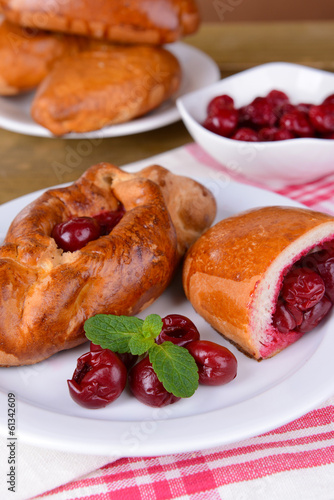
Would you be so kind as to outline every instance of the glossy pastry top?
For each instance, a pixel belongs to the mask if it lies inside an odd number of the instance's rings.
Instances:
[[[281,252],[299,237],[311,229],[324,223],[334,221],[332,216],[306,209],[289,207],[277,207],[273,206],[253,210],[222,220],[210,229],[195,243],[188,256],[187,280],[196,272],[203,272],[237,282],[248,281],[264,272],[277,256]],[[192,265],[192,258],[194,254],[195,259]]]
[[[172,53],[159,46],[129,46],[109,44],[94,40],[92,44],[74,57],[64,57],[58,61],[39,87],[32,103],[31,112],[33,119],[56,135],[61,135],[72,132],[85,132],[99,129],[108,125],[122,123],[144,114],[154,109],[171,96],[179,87],[181,80],[181,70],[179,62]]]
[[[53,33],[37,30],[32,30],[24,28],[4,20],[0,21],[0,95],[13,95],[34,89],[45,77],[49,72],[54,62],[65,54],[70,54],[76,51],[78,44],[76,38],[72,36],[59,33]]]
[[[211,193],[198,185],[191,179],[176,176],[155,165],[151,172],[176,178],[174,182],[166,182],[162,189],[151,177],[149,171],[130,174],[108,163],[101,163],[90,168],[74,183],[67,187],[48,190],[19,213],[10,226],[4,244],[0,248],[0,365],[19,365],[36,363],[59,351],[73,347],[87,341],[82,327],[85,320],[96,314],[135,315],[147,307],[160,296],[170,282],[185,250],[206,228],[215,212],[215,204]],[[58,247],[52,235],[54,227],[75,217],[87,216],[93,217],[107,211],[115,211],[120,205],[124,207],[125,213],[114,228],[74,251],[64,251]],[[184,218],[183,214],[192,208],[188,205],[194,197],[202,207],[202,212],[209,210],[208,218]],[[180,201],[179,191],[173,189],[179,178],[185,188]],[[175,202],[179,205],[181,216],[168,212]],[[189,237],[189,230],[193,229],[191,241]]]
[[[122,42],[165,43],[172,42],[186,35],[194,32],[198,28],[200,20],[197,6],[194,0],[84,0],[46,2],[42,0],[1,0],[0,3],[7,18],[22,25],[72,33],[80,34]]]

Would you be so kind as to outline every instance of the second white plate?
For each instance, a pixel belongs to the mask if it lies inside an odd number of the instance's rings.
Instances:
[[[334,349],[333,316],[316,329],[273,358],[259,363],[243,355],[221,337],[200,317],[196,314],[184,295],[179,275],[162,296],[148,309],[142,313],[141,318],[152,312],[164,316],[171,313],[184,314],[193,320],[198,327],[202,338],[219,342],[234,352],[238,361],[238,376],[229,385],[218,387],[200,387],[192,398],[182,400],[173,405],[159,409],[150,408],[140,403],[126,391],[112,405],[100,410],[89,410],[76,405],[69,396],[66,380],[72,377],[77,357],[88,350],[88,345],[60,353],[36,365],[0,369],[0,407],[6,408],[8,393],[14,393],[17,399],[18,431],[21,440],[34,445],[72,452],[125,456],[152,456],[205,449],[234,442],[272,430],[304,414],[315,407],[333,394],[334,374],[332,367],[332,353]],[[253,207],[271,205],[298,205],[291,200],[263,190],[235,183],[227,183],[211,178],[199,179],[211,189],[218,202],[217,220]],[[10,222],[17,212],[41,193],[36,192],[0,206],[1,233],[5,233]],[[3,418],[0,422],[0,433],[6,436],[8,430]]]
[[[219,80],[220,76],[219,68],[211,58],[201,51],[182,42],[166,45],[166,48],[178,58],[181,65],[183,76],[181,87],[175,95],[155,110],[144,116],[122,124],[105,127],[103,129],[82,134],[73,133],[63,136],[67,139],[115,137],[134,134],[158,128],[173,123],[180,119],[180,115],[176,106],[176,99],[187,93],[201,88]],[[44,137],[54,137],[48,130],[34,122],[30,115],[30,107],[35,93],[30,93],[19,96],[9,97],[0,97],[0,127],[10,131],[28,135]]]

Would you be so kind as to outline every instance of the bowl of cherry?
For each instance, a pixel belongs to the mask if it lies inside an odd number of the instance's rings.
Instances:
[[[290,63],[276,62],[258,66],[231,76],[204,88],[187,94],[177,99],[177,106],[184,124],[193,138],[212,158],[232,172],[256,180],[281,180],[290,184],[297,184],[311,181],[333,172],[334,138],[334,74],[309,67]]]

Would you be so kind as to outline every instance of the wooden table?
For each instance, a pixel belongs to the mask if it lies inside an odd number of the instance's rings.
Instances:
[[[157,154],[182,145],[192,140],[182,123],[178,122],[157,130],[124,137],[100,139],[95,141],[86,139],[73,140],[32,137],[0,130],[0,203],[4,202],[35,190],[74,180],[88,167],[100,161],[108,161],[119,166]],[[304,23],[245,23],[231,24],[221,23],[204,25],[196,35],[189,37],[184,41],[203,50],[218,63],[223,77],[256,65],[273,61],[286,61],[299,63],[327,70],[334,70],[334,22],[326,22]]]

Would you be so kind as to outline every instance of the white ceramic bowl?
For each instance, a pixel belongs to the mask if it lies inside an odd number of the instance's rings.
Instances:
[[[218,162],[233,171],[239,173],[255,180],[268,179],[282,180],[290,184],[307,182],[334,172],[334,140],[311,138],[301,138],[272,142],[247,142],[234,140],[220,136],[204,128],[201,124],[206,116],[206,109],[210,100],[217,95],[228,94],[234,99],[236,108],[250,103],[256,96],[263,96],[273,89],[281,90],[287,94],[293,104],[304,102],[318,104],[326,97],[334,92],[334,74],[324,71],[289,63],[275,62],[258,66],[221,80],[209,86],[185,95],[177,100],[177,106],[185,125],[195,141]]]

